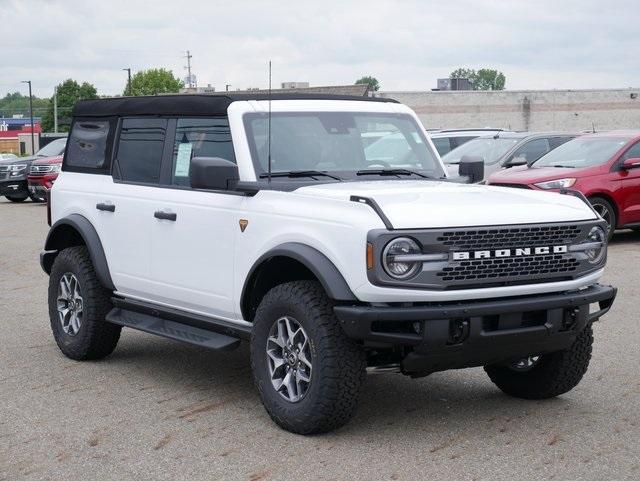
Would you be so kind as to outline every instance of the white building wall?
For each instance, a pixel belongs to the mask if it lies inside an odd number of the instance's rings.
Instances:
[[[630,89],[523,91],[428,91],[378,92],[377,96],[394,98],[415,110],[427,129],[456,128],[474,128],[491,127],[518,130],[542,131],[549,130],[578,131],[595,129],[599,130],[622,129],[640,129],[640,89]]]

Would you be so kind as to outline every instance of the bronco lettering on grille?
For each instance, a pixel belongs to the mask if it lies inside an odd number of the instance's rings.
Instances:
[[[525,256],[538,255],[559,254],[568,252],[568,247],[565,245],[558,245],[554,246],[546,246],[506,249],[489,250],[467,251],[452,252],[452,260],[456,261],[459,260],[484,259],[497,258],[518,257]]]

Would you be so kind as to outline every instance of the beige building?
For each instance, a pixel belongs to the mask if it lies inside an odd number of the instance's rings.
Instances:
[[[410,106],[419,116],[427,129],[456,128],[476,128],[489,127],[519,130],[541,131],[548,130],[565,130],[578,131],[595,129],[599,130],[620,129],[640,129],[640,89],[624,89],[580,90],[447,91],[417,91],[377,92],[377,96],[390,97]]]

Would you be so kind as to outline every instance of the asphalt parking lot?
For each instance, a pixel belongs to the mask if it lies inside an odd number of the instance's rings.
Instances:
[[[246,345],[230,353],[214,352],[125,329],[116,352],[104,361],[81,363],[62,357],[50,333],[46,302],[47,278],[39,268],[38,255],[47,231],[45,206],[30,203],[12,204],[0,199],[0,480],[29,479],[238,479],[242,480],[327,479],[409,480],[420,479],[640,479],[640,234],[622,231],[611,244],[606,281],[620,287],[614,310],[595,326],[595,346],[591,367],[580,386],[558,399],[536,402],[508,398],[492,385],[481,368],[440,373],[416,381],[397,374],[372,375],[368,378],[358,416],[346,427],[331,434],[306,438],[282,431],[269,420],[252,385]]]

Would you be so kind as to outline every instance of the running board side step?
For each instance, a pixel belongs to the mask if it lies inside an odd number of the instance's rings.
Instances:
[[[124,309],[115,306],[106,316],[106,320],[112,323],[168,338],[212,349],[221,350],[231,350],[237,348],[241,342],[239,338],[230,336],[216,332],[142,313]]]

